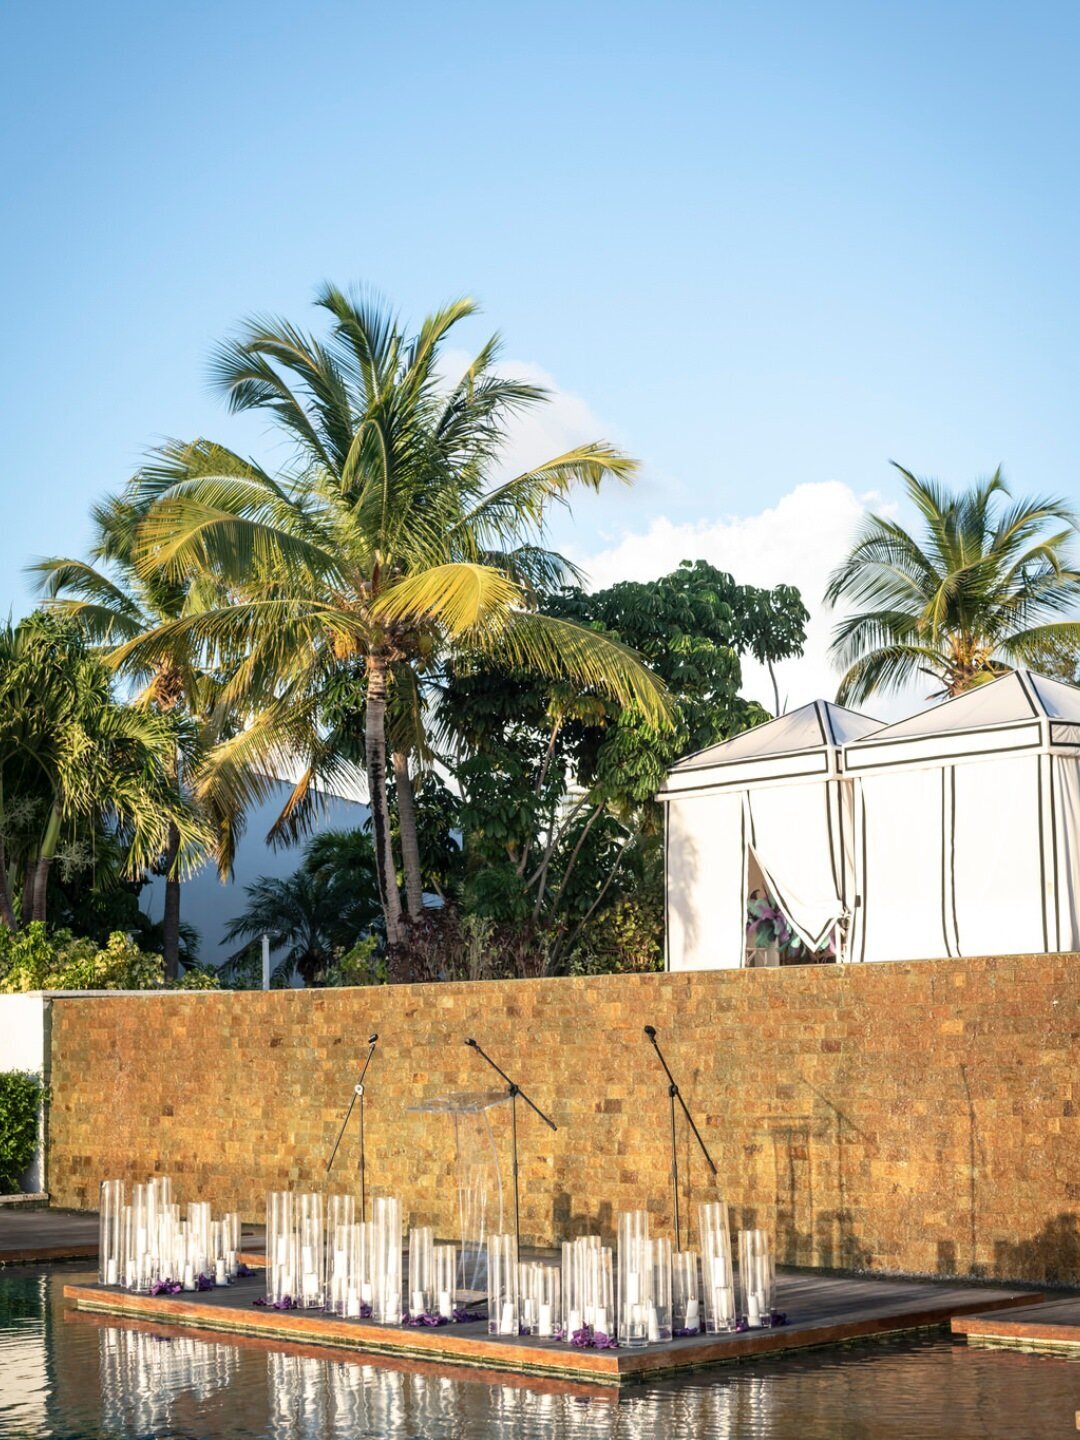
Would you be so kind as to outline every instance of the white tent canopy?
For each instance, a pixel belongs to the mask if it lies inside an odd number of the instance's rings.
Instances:
[[[824,701],[817,701],[682,760],[670,771],[660,797],[666,809],[666,931],[669,968],[677,970],[736,967],[744,964],[748,873],[752,857],[796,932],[811,949],[818,948],[850,915],[855,890],[852,783],[841,776],[840,757],[844,746],[880,728],[881,723]]]
[[[880,729],[844,748],[842,770],[858,787],[855,821],[858,906],[849,959],[866,961],[985,954],[1031,953],[1080,949],[1080,689],[1024,671],[1014,672],[901,722]]]

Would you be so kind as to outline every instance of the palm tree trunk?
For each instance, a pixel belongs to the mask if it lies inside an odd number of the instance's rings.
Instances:
[[[385,656],[369,656],[367,662],[367,698],[365,720],[365,744],[369,802],[371,806],[376,875],[389,945],[399,944],[402,938],[400,895],[398,891],[390,828],[386,780],[386,744],[385,723],[388,665]]]
[[[0,833],[0,923],[11,932],[17,929],[11,894],[7,863],[5,839]]]
[[[51,810],[37,859],[32,866],[33,881],[30,920],[46,922],[47,917],[47,890],[50,867],[59,839],[61,823],[60,811],[54,803]]]
[[[163,924],[163,953],[166,981],[178,978],[179,968],[180,917],[181,909],[181,881],[172,874],[180,844],[180,834],[175,824],[170,823],[169,829],[168,848],[166,852],[166,879]]]
[[[423,910],[423,889],[417,827],[414,790],[409,770],[408,754],[394,750],[392,760],[396,794],[407,913],[414,919],[420,916]]]

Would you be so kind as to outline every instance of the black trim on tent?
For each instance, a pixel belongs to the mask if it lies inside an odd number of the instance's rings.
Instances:
[[[936,753],[924,756],[913,756],[907,759],[877,764],[863,768],[850,769],[845,765],[844,774],[857,775],[869,774],[879,770],[891,769],[914,765],[928,766],[940,761],[969,759],[976,760],[988,758],[987,752],[974,750],[941,754]],[[1007,751],[997,752],[1001,755],[1013,755],[1041,747],[1042,741],[1041,737],[1033,742],[1009,747]],[[899,738],[894,741],[881,741],[881,745],[891,744],[916,743],[905,738]],[[1014,725],[1030,726],[1031,721],[1010,722]],[[971,734],[988,733],[974,730],[962,733]]]

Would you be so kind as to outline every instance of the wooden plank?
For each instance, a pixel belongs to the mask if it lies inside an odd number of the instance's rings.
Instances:
[[[783,1291],[793,1310],[791,1325],[726,1335],[703,1335],[635,1349],[590,1350],[532,1337],[489,1336],[484,1323],[411,1328],[344,1319],[314,1311],[280,1311],[252,1306],[263,1285],[257,1277],[230,1288],[196,1295],[150,1297],[94,1285],[68,1285],[64,1295],[82,1309],[203,1329],[261,1336],[265,1339],[347,1349],[354,1353],[402,1357],[525,1375],[547,1375],[612,1385],[797,1349],[833,1345],[876,1336],[945,1325],[953,1316],[1036,1302],[1043,1297],[1019,1292],[936,1286],[928,1283],[786,1276]]]

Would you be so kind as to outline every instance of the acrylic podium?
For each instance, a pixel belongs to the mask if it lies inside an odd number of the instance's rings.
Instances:
[[[502,1177],[490,1115],[492,1109],[509,1103],[510,1097],[506,1090],[459,1092],[432,1098],[407,1107],[413,1113],[446,1114],[453,1120],[460,1236],[458,1267],[458,1287],[460,1291],[486,1296],[487,1278],[486,1243],[489,1234],[502,1232],[504,1228],[504,1202]]]

